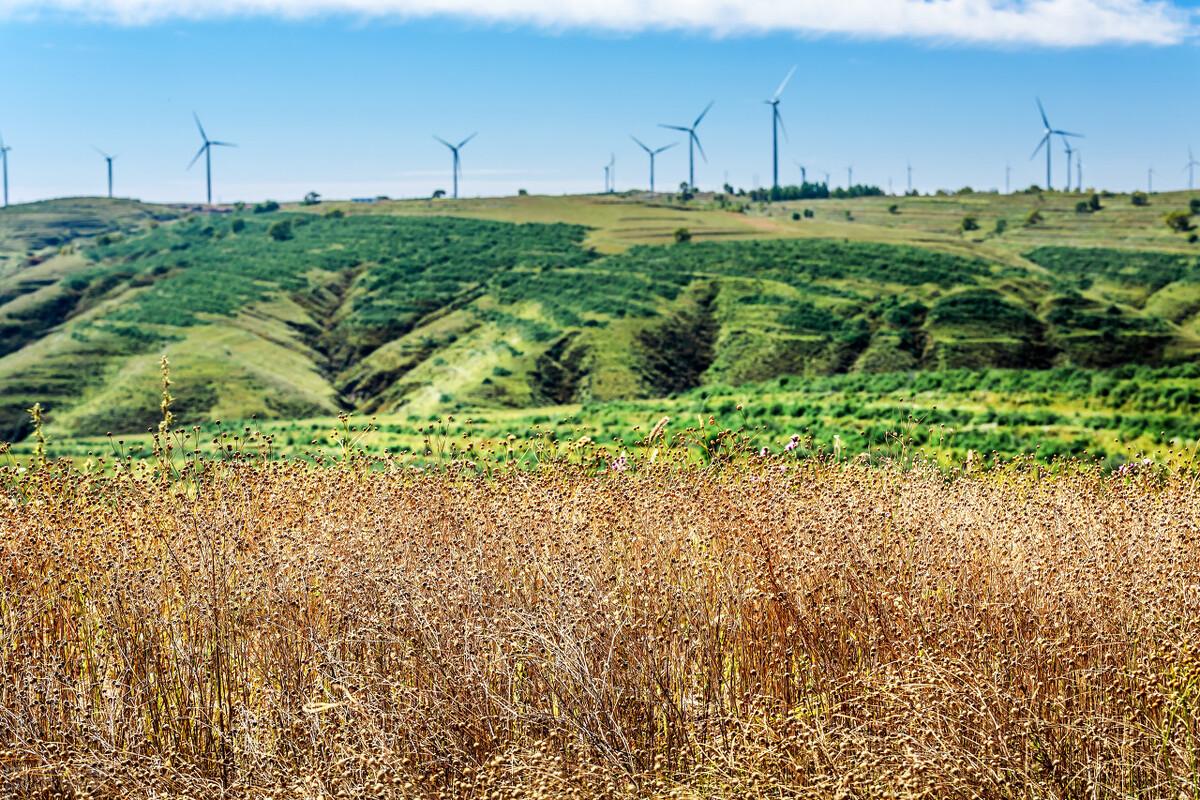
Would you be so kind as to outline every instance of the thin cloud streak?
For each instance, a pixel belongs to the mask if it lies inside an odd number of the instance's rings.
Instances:
[[[179,19],[215,19],[254,16],[300,19],[330,15],[346,15],[370,19],[453,18],[488,23],[528,25],[549,30],[593,30],[628,33],[657,30],[689,31],[719,36],[789,33],[804,36],[834,35],[878,39],[910,39],[984,45],[1062,47],[1083,47],[1109,44],[1176,45],[1191,39],[1196,35],[1196,13],[1165,0],[733,0],[441,0],[0,0],[0,19],[34,19],[58,15],[124,25],[143,25]]]

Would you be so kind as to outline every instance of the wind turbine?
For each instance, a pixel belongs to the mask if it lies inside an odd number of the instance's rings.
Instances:
[[[615,154],[610,153],[610,162],[606,168],[609,178],[609,193],[615,192]]]
[[[689,156],[689,188],[695,189],[694,172],[694,149],[699,149],[702,158],[707,162],[707,158],[695,130],[716,101],[711,101],[690,126],[684,126],[660,124],[660,127],[681,131],[688,134]]]
[[[907,186],[907,193],[911,195],[913,187],[912,178],[912,167],[911,162],[906,162]]]
[[[763,102],[771,106],[772,112],[773,174],[773,188],[779,188],[778,151],[778,145],[779,131],[782,127],[785,138],[787,137],[786,128],[783,123],[779,108],[782,93],[793,76],[797,66],[793,66],[789,71],[771,98]]]
[[[1011,193],[1011,165],[1006,163],[1005,172],[1005,193],[1006,195]]]
[[[217,146],[237,147],[232,143],[209,139],[200,121],[198,115],[194,113],[194,118],[203,141],[202,145],[188,166],[189,170],[201,156],[205,156],[206,168],[206,194],[207,206],[212,204],[211,157],[212,147]]]
[[[3,182],[3,207],[8,207],[9,203],[8,180],[8,153],[12,148],[4,144],[2,136],[0,136],[0,162],[2,162]]]
[[[1076,152],[1076,162],[1077,184],[1077,192],[1083,192],[1082,167],[1082,158],[1081,151],[1077,149]]]
[[[610,165],[606,164],[603,168],[604,172],[604,193],[606,194],[610,192]]]
[[[1071,192],[1071,184],[1073,161],[1073,157],[1075,150],[1071,147],[1069,139],[1064,136],[1063,143],[1067,159],[1066,174],[1066,191]]]
[[[631,135],[631,138],[645,151],[649,158],[649,179],[650,191],[653,195],[655,191],[655,159],[657,155],[669,149],[678,143],[672,143],[656,149],[651,148],[635,137]]]
[[[1153,194],[1153,178],[1155,174],[1155,171],[1153,167],[1149,168],[1147,173],[1148,179],[1148,194]]]
[[[807,172],[806,167],[802,164],[796,160],[795,164],[799,169],[801,173],[802,185],[807,183]]]
[[[853,167],[848,165],[847,170],[848,180],[847,185],[848,192],[853,185]]]
[[[1184,169],[1188,172],[1189,181],[1188,182],[1189,191],[1194,189],[1194,169],[1196,166],[1200,166],[1200,163],[1194,158],[1192,149],[1189,145],[1188,152],[1188,162]]]
[[[1051,191],[1052,145],[1052,137],[1056,135],[1064,138],[1069,137],[1082,138],[1082,135],[1061,130],[1054,129],[1050,123],[1041,101],[1038,97],[1036,101],[1044,127],[1042,138],[1031,156],[1031,161],[1044,146],[1046,150],[1046,164],[1047,172],[1046,187],[1047,191]]]
[[[452,153],[452,184],[453,188],[452,197],[458,199],[458,189],[459,179],[462,173],[461,165],[460,152],[463,147],[477,135],[477,133],[473,133],[455,145],[435,135],[433,138],[448,148]]]
[[[105,159],[107,167],[107,196],[110,200],[113,196],[113,162],[116,156],[108,154],[93,145],[93,149]]]

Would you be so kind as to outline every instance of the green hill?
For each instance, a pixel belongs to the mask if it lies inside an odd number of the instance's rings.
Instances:
[[[171,357],[179,421],[319,417],[342,410],[421,416],[461,408],[519,408],[664,397],[708,386],[763,382],[782,376],[994,368],[1158,366],[1191,361],[1200,342],[1200,249],[1162,224],[1162,214],[1187,198],[1159,196],[1149,209],[1112,197],[1098,214],[1078,213],[1073,196],[975,196],[946,198],[880,198],[752,206],[713,197],[681,207],[660,198],[513,198],[503,201],[408,202],[358,208],[346,205],[204,214],[118,201],[66,201],[0,213],[0,240],[8,253],[0,284],[0,440],[26,434],[26,408],[39,401],[47,408],[52,432],[64,437],[143,431],[158,417],[157,364],[161,352]],[[963,214],[978,216],[981,231],[962,232]],[[1022,226],[1026,207],[1038,207],[1042,221]],[[692,242],[672,243],[680,226],[694,232]]]

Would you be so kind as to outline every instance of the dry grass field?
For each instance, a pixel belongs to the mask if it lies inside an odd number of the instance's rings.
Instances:
[[[90,471],[57,464],[0,470],[0,791],[6,797],[448,798],[453,797],[1200,798],[1200,500],[1194,476],[1130,467],[1108,476],[1084,467],[1014,463],[987,471],[868,467],[827,460],[785,461],[782,455],[687,467],[664,457],[599,465],[585,458],[481,474],[462,462],[426,468],[346,454],[322,464],[238,457],[232,444],[226,460],[118,461]]]

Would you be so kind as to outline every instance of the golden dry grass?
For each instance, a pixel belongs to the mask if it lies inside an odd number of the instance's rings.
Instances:
[[[1119,476],[1015,466],[984,476],[775,460],[704,468],[644,464],[604,474],[564,465],[481,477],[466,471],[363,467],[354,460],[320,469],[294,462],[198,462],[178,480],[158,480],[153,471],[87,474],[62,466],[0,477],[0,794],[39,797],[679,797],[1194,798],[1200,796],[1200,503],[1193,478],[1135,471]]]

